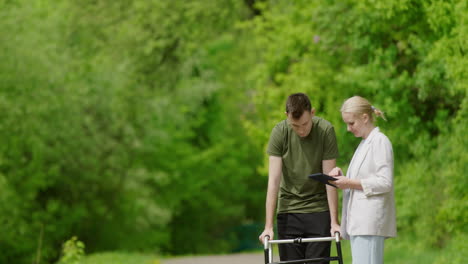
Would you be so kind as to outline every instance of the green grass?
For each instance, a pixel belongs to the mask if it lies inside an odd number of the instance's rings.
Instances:
[[[434,250],[425,248],[421,248],[407,238],[395,238],[385,240],[384,264],[431,264],[443,253],[439,250]],[[352,263],[350,244],[350,240],[341,240],[343,257],[344,263]],[[332,247],[332,255],[336,256],[335,246],[333,242]]]
[[[158,256],[150,254],[131,253],[117,252],[106,252],[104,253],[96,253],[89,255],[88,254],[80,264],[161,264]]]
[[[398,263],[405,264],[407,263],[412,264],[428,264],[433,263],[441,253],[439,250],[423,248],[417,245],[415,240],[413,241],[403,238],[398,241],[399,238],[394,238],[386,240],[385,245],[385,263],[388,264]]]
[[[466,235],[462,235],[455,239],[446,248],[437,250],[423,247],[420,243],[416,243],[417,239],[412,239],[408,237],[400,237],[389,239],[385,241],[385,264],[423,264],[464,263],[468,256],[467,246],[461,241],[465,241]],[[153,254],[132,253],[120,252],[107,252],[105,253],[96,253],[85,256],[83,260],[80,264],[161,264],[160,259],[167,258]],[[350,264],[352,260],[351,258],[350,243],[347,239],[341,242],[344,263]],[[276,262],[278,258],[277,248],[275,245],[274,250],[274,258]],[[336,256],[336,248],[334,243],[332,243],[332,255]],[[260,254],[264,251],[258,250],[258,253]]]

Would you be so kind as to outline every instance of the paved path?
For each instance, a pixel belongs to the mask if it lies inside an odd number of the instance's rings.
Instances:
[[[264,255],[261,253],[244,253],[242,254],[223,255],[207,256],[180,257],[178,257],[169,259],[161,261],[161,264],[264,264]]]

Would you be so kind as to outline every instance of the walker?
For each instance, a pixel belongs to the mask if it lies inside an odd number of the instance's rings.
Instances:
[[[303,263],[307,263],[325,261],[338,261],[339,264],[343,264],[341,247],[340,240],[340,235],[337,231],[334,237],[303,238],[287,239],[279,240],[270,240],[269,236],[265,236],[264,240],[264,244],[265,264],[282,264]],[[325,241],[335,241],[337,254],[339,256],[334,256],[318,258],[306,259],[285,261],[273,262],[273,258],[272,247],[273,244],[299,243],[306,243],[321,242]]]

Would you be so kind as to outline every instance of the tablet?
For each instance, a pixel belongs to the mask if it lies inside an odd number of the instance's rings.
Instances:
[[[315,173],[308,176],[309,178],[329,185],[334,187],[337,188],[337,186],[328,182],[329,181],[336,181],[337,179],[328,175],[321,173]]]

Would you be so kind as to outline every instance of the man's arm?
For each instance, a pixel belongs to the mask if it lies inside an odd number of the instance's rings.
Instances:
[[[338,196],[336,188],[332,187],[333,186],[326,185],[328,203],[330,212],[331,224],[331,228],[330,232],[333,237],[335,232],[340,232],[340,228],[338,218]],[[336,165],[336,160],[334,159],[332,160],[323,160],[322,163],[323,173],[328,174]]]
[[[274,219],[276,207],[279,188],[281,179],[282,169],[282,157],[270,156],[269,159],[269,174],[267,194],[266,201],[266,211],[265,228],[261,235],[260,234],[259,239],[263,244],[264,237],[267,235],[272,239],[274,239],[274,234],[273,230],[274,224]]]

